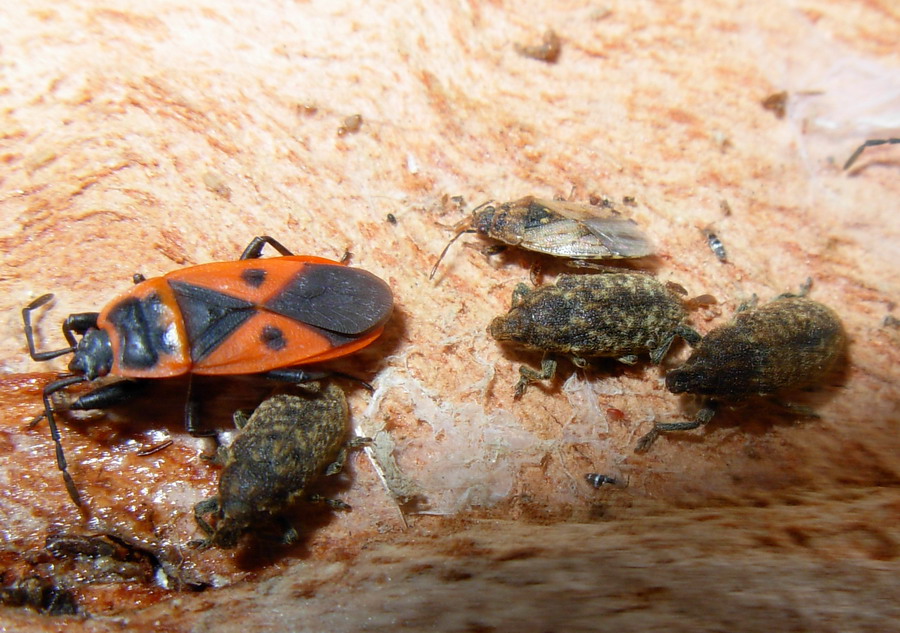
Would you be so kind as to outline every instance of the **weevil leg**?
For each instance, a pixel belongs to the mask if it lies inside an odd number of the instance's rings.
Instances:
[[[514,398],[518,399],[522,397],[530,383],[539,381],[552,379],[555,375],[557,367],[557,361],[551,358],[543,358],[540,373],[526,366],[520,366],[520,379],[515,388]]]
[[[807,296],[812,286],[813,282],[812,278],[809,277],[800,285],[798,293],[783,293],[775,297],[774,301],[785,298],[802,298]]]
[[[50,398],[52,394],[68,387],[89,380],[84,376],[79,375],[75,376],[68,376],[52,382],[45,386],[43,393],[44,414],[31,423],[31,427],[42,417],[46,417],[55,447],[57,465],[62,474],[67,491],[74,504],[80,507],[82,504],[80,496],[75,486],[74,481],[68,471],[60,436],[56,423]]]
[[[676,431],[682,431],[695,429],[705,425],[713,418],[717,410],[717,406],[715,402],[709,402],[698,412],[694,420],[689,422],[675,423],[656,423],[653,429],[638,440],[635,450],[636,453],[642,453],[647,451],[652,445],[661,433]]]
[[[208,535],[214,534],[215,530],[202,516],[209,513],[218,513],[220,509],[219,498],[215,496],[195,504],[194,513],[195,521],[200,529]]]
[[[263,248],[267,244],[276,250],[281,256],[290,256],[294,254],[271,236],[257,236],[252,239],[240,257],[239,260],[255,259],[260,258]]]
[[[750,310],[755,309],[758,303],[758,297],[755,293],[747,300],[742,302],[738,307],[736,311],[736,314]]]
[[[537,287],[543,284],[543,268],[540,262],[535,261],[530,265],[529,275],[529,279],[533,287]]]
[[[694,329],[684,324],[680,324],[674,329],[674,334],[682,338],[692,347],[696,347],[702,339],[701,335]]]
[[[312,494],[307,499],[310,503],[323,504],[334,510],[347,511],[351,510],[353,508],[348,504],[339,500],[327,498],[317,494]]]
[[[345,444],[339,451],[333,462],[327,466],[324,472],[325,477],[337,474],[341,472],[348,456],[350,450],[361,448],[372,444],[374,440],[368,437],[354,437]]]
[[[676,331],[673,331],[665,336],[657,347],[650,350],[650,359],[653,364],[660,364],[668,352],[675,339]]]
[[[236,410],[233,414],[233,422],[236,428],[239,430],[243,429],[246,425],[249,419],[249,415],[245,411],[241,410]]]
[[[281,541],[282,545],[291,545],[299,541],[300,535],[296,528],[292,525],[290,521],[284,517],[278,515],[275,520],[282,532]]]
[[[534,291],[526,283],[518,283],[513,291],[511,301],[511,307],[514,308],[521,304],[526,297]]]

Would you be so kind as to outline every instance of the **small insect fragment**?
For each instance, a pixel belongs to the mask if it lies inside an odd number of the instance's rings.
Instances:
[[[681,367],[668,371],[665,384],[670,392],[694,394],[704,399],[704,405],[692,422],[658,424],[637,442],[636,453],[648,450],[660,433],[694,429],[704,425],[712,419],[720,402],[740,402],[755,396],[768,396],[817,383],[829,372],[843,353],[845,337],[840,319],[831,309],[804,296],[808,285],[801,294],[786,294],[761,307],[741,306],[731,323],[716,328],[703,337],[689,358]]]
[[[588,473],[584,475],[587,483],[597,489],[601,488],[605,484],[612,485],[614,486],[619,484],[619,481],[613,477],[599,473]]]
[[[195,520],[209,538],[194,543],[201,548],[212,546],[227,548],[235,547],[241,536],[265,522],[279,519],[295,500],[307,494],[308,486],[321,474],[329,475],[339,472],[346,457],[345,441],[349,417],[347,402],[343,390],[330,384],[325,390],[304,396],[277,395],[263,402],[246,422],[237,413],[234,420],[241,430],[231,446],[221,449],[218,458],[223,464],[216,496],[195,505]],[[286,544],[299,538],[295,529],[287,525],[283,539]],[[347,509],[347,505],[337,501],[329,503],[333,507]],[[212,525],[205,517],[212,514]]]
[[[856,161],[859,157],[867,148],[888,144],[900,144],[900,138],[889,138],[887,139],[871,139],[866,141],[856,149],[852,155],[848,159],[843,166],[843,170],[849,169]]]
[[[232,191],[223,176],[215,172],[207,171],[202,176],[204,184],[208,190],[226,200],[231,200]]]
[[[528,196],[518,200],[501,204],[486,203],[474,209],[472,217],[455,226],[456,233],[443,250],[431,271],[430,279],[434,277],[440,263],[453,243],[464,233],[477,233],[484,237],[494,239],[506,244],[549,255],[577,260],[626,259],[645,257],[653,254],[654,248],[649,239],[633,220],[624,217],[613,208],[602,208],[564,201],[541,199]]]
[[[704,237],[705,236],[710,249],[721,263],[727,263],[727,254],[724,245],[717,235],[708,228],[703,230]]]
[[[74,596],[68,591],[55,585],[51,580],[34,575],[15,580],[0,587],[0,604],[17,607],[26,607],[43,614],[50,615],[75,615],[79,610]]]
[[[46,540],[46,550],[57,560],[54,564],[57,571],[66,570],[84,583],[151,582],[154,575],[154,560],[150,554],[135,548],[106,535],[65,534],[48,536]]]
[[[544,33],[541,43],[537,45],[528,45],[516,44],[515,49],[520,55],[548,63],[555,63],[558,59],[561,53],[562,43],[556,32],[551,29]]]
[[[363,117],[359,114],[355,114],[345,118],[342,123],[342,125],[338,128],[337,133],[339,137],[358,132],[361,128]]]
[[[637,273],[610,273],[590,275],[561,275],[556,284],[532,289],[521,283],[513,292],[512,306],[506,315],[494,318],[488,331],[497,341],[509,341],[522,348],[572,356],[576,366],[584,366],[589,357],[611,357],[627,364],[637,363],[639,353],[649,352],[652,363],[660,363],[677,335],[691,342],[699,340],[699,335],[685,324],[686,315],[680,295],[651,276]],[[555,375],[556,361],[545,357],[540,373],[524,366],[519,369],[521,378],[516,388],[516,397],[521,397],[531,382],[550,379]]]
[[[772,111],[778,119],[783,119],[786,114],[786,110],[788,99],[788,92],[782,91],[770,95],[761,102],[762,107],[767,110]]]

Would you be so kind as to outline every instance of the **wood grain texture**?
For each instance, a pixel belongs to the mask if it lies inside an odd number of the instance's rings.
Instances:
[[[899,298],[900,152],[895,145],[870,149],[847,174],[839,167],[864,139],[898,134],[900,17],[891,2],[607,3],[529,1],[524,3],[310,2],[28,2],[6,7],[0,16],[3,66],[0,70],[0,300],[4,326],[0,331],[0,537],[7,577],[54,568],[93,618],[51,618],[3,607],[0,626],[36,630],[161,630],[243,629],[348,630],[587,630],[607,625],[618,630],[896,630],[896,601],[888,598],[898,573],[900,453],[900,330],[881,324]],[[182,431],[183,383],[153,385],[141,403],[102,415],[60,416],[64,445],[87,508],[83,515],[68,502],[45,425],[26,428],[40,408],[40,390],[65,363],[32,363],[25,350],[19,309],[44,291],[57,293],[55,305],[37,316],[42,348],[61,346],[59,324],[66,314],[98,309],[130,284],[135,271],[151,277],[185,265],[234,259],[257,234],[271,234],[296,252],[338,259],[344,253],[392,285],[397,306],[382,340],[337,367],[373,381],[375,394],[348,386],[352,422],[359,433],[381,438],[380,463],[356,456],[344,477],[320,490],[353,505],[349,514],[299,506],[294,521],[305,537],[297,547],[282,550],[263,540],[239,553],[193,550],[193,505],[214,492],[217,468],[200,458],[210,447]],[[648,455],[633,455],[634,442],[656,421],[689,419],[696,407],[666,391],[660,369],[602,362],[585,372],[562,360],[556,386],[512,400],[520,364],[538,367],[541,355],[498,346],[485,330],[538,260],[547,283],[565,269],[549,259],[514,251],[486,258],[475,235],[461,237],[431,282],[427,274],[458,220],[484,200],[529,196],[635,198],[627,209],[657,244],[658,254],[642,267],[719,302],[693,311],[690,321],[703,333],[724,322],[754,292],[763,302],[813,277],[812,298],[836,309],[851,341],[843,370],[821,390],[802,396],[822,417],[806,421],[767,404],[725,411],[703,431],[661,439]],[[158,559],[169,586],[126,580],[87,584],[80,564],[47,560],[45,538],[67,534],[110,534]],[[251,381],[203,381],[205,423],[224,431],[237,407],[252,408],[271,388]],[[521,56],[517,46],[539,44],[550,27],[563,45],[555,64]],[[593,490],[582,479],[586,472],[610,473],[628,484]],[[782,120],[760,103],[782,89],[789,93]],[[725,264],[708,248],[704,229],[714,230],[729,252]],[[168,436],[174,445],[149,457],[137,454]],[[362,115],[358,131],[337,134],[347,117]],[[682,345],[667,362],[673,367],[688,354]]]

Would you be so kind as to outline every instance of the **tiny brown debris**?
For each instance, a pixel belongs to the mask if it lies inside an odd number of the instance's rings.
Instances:
[[[554,30],[550,29],[544,33],[541,43],[536,45],[530,45],[516,44],[515,49],[520,55],[548,63],[555,63],[560,56],[562,44],[561,40]]]
[[[781,119],[785,118],[788,99],[788,91],[781,91],[770,95],[761,101],[762,108],[773,112],[777,119]]]

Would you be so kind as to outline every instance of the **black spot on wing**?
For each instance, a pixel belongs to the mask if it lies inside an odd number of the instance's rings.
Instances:
[[[287,342],[284,333],[280,328],[270,325],[265,325],[262,330],[260,338],[264,345],[273,351],[279,351],[283,349],[287,346]]]
[[[131,297],[120,302],[108,312],[107,319],[115,329],[120,341],[119,352],[121,367],[128,369],[150,369],[158,363],[160,354],[171,354],[175,352],[165,338],[167,323],[166,310],[159,295],[155,292],[142,299]]]
[[[379,278],[366,271],[343,266],[322,264],[306,264],[303,270],[277,295],[265,304],[265,308],[294,320],[342,335],[357,336],[385,323],[390,315],[392,307],[392,294],[387,285]]]
[[[268,272],[264,269],[254,268],[249,268],[241,271],[241,277],[243,281],[253,288],[259,288],[265,281]]]
[[[179,281],[169,281],[173,290],[185,323],[188,339],[190,343],[192,360],[197,363],[210,354],[242,324],[254,315],[256,310],[253,304],[244,300],[224,294],[214,290]]]

